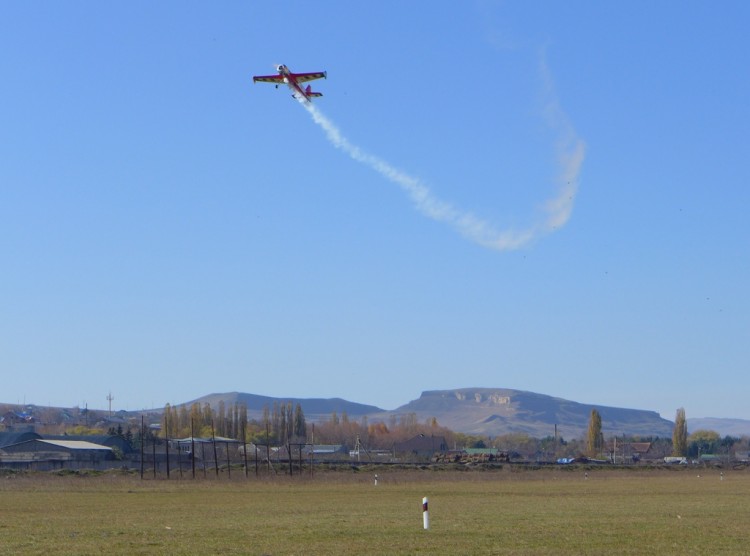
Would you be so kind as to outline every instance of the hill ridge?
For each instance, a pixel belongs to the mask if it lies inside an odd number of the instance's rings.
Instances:
[[[264,406],[270,407],[275,403],[299,403],[309,421],[324,420],[334,412],[340,414],[344,412],[351,418],[366,418],[371,421],[388,421],[391,417],[414,413],[421,423],[435,417],[439,424],[457,432],[490,436],[514,433],[520,433],[538,437],[552,436],[556,433],[568,438],[574,438],[585,434],[592,408],[598,410],[602,418],[602,430],[607,435],[671,436],[673,423],[663,418],[655,411],[613,407],[575,402],[561,398],[522,390],[503,388],[482,388],[478,387],[446,390],[426,390],[416,399],[393,410],[384,410],[375,406],[355,403],[338,398],[279,398],[242,393],[211,394],[186,403],[209,403],[213,406],[221,400],[226,404],[239,401],[247,404],[249,417],[260,418]]]
[[[274,403],[300,403],[308,422],[321,422],[329,419],[334,412],[341,416],[344,412],[353,420],[367,419],[370,423],[379,421],[387,423],[406,414],[414,414],[419,422],[425,422],[435,418],[439,424],[459,433],[493,436],[518,433],[540,438],[557,434],[564,438],[579,438],[586,434],[591,409],[597,409],[602,417],[602,429],[605,436],[626,435],[649,437],[671,437],[673,422],[663,418],[655,411],[614,407],[597,404],[581,403],[558,397],[517,389],[476,387],[442,390],[425,390],[417,398],[390,411],[373,405],[361,404],[336,397],[328,398],[273,397],[235,391],[209,394],[184,403],[171,404],[178,407],[209,403],[215,410],[223,400],[226,407],[242,402],[248,407],[248,418],[261,420],[265,406],[272,410]],[[724,436],[750,436],[750,420],[723,418],[689,418],[687,420],[690,434],[699,429],[713,430]],[[33,413],[54,410],[49,406],[6,404],[1,404],[9,412]],[[149,410],[117,411],[118,416],[128,415],[159,414],[164,408],[154,408]],[[73,408],[56,408],[69,419],[80,416],[84,410]],[[106,410],[91,410],[106,415]]]
[[[421,397],[393,410],[399,414],[416,412],[418,419],[435,417],[440,424],[457,431],[473,434],[494,435],[513,433],[522,433],[537,436],[550,436],[556,433],[569,437],[578,437],[587,431],[591,410],[596,409],[602,417],[602,429],[605,434],[612,435],[671,436],[673,423],[661,417],[656,411],[622,408],[576,402],[557,397],[527,391],[504,388],[461,388],[449,390],[431,390],[422,392]]]

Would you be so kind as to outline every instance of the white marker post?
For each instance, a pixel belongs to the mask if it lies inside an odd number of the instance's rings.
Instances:
[[[429,528],[429,518],[428,503],[428,499],[427,497],[423,497],[422,503],[423,515],[423,526],[424,530],[428,530]]]

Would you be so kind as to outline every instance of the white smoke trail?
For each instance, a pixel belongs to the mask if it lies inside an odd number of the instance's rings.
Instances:
[[[540,69],[544,84],[544,95],[547,100],[544,112],[548,125],[559,134],[556,147],[559,169],[557,180],[558,184],[558,192],[557,196],[547,201],[545,208],[548,216],[544,224],[545,231],[553,231],[565,225],[569,219],[571,215],[578,186],[579,175],[585,156],[585,143],[577,135],[572,125],[560,107],[554,92],[553,82],[545,60],[544,51],[540,59]]]
[[[457,209],[449,203],[436,198],[422,181],[394,167],[385,161],[364,151],[344,137],[338,127],[315,106],[311,103],[298,99],[319,126],[324,130],[329,141],[356,161],[363,163],[403,189],[410,197],[418,210],[433,220],[449,224],[463,236],[482,246],[501,251],[521,248],[540,236],[558,229],[568,221],[572,212],[580,170],[584,157],[585,147],[554,100],[548,104],[546,114],[550,125],[561,133],[561,139],[558,144],[557,153],[560,169],[557,180],[559,184],[557,196],[549,200],[545,205],[546,219],[524,230],[498,230],[495,226],[471,213]]]

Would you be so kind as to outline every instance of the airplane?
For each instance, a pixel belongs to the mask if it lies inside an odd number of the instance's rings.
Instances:
[[[292,91],[294,98],[300,99],[310,103],[313,97],[322,97],[322,93],[312,91],[310,84],[305,88],[302,87],[302,83],[313,80],[323,78],[327,78],[327,72],[295,73],[291,72],[286,65],[282,64],[277,66],[278,75],[262,76],[253,76],[253,82],[266,82],[275,83],[276,89],[281,84],[287,84]]]

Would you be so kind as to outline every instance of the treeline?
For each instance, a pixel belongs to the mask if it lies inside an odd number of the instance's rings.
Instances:
[[[264,406],[261,422],[255,421],[250,422],[249,437],[256,443],[282,444],[295,443],[307,443],[307,426],[305,416],[299,403],[293,408],[291,402],[282,403],[274,402],[272,408]]]
[[[312,441],[316,444],[340,444],[353,448],[357,439],[364,448],[372,450],[392,450],[394,444],[404,441],[419,435],[444,437],[448,446],[453,447],[457,436],[454,432],[440,425],[434,417],[421,424],[414,413],[390,416],[387,423],[379,421],[370,424],[366,416],[357,421],[351,420],[345,412],[340,415],[334,412],[327,421],[315,424],[312,430],[307,431],[312,434]]]
[[[193,403],[190,407],[183,405],[176,407],[166,404],[161,420],[161,426],[162,436],[169,438],[179,438],[192,436],[199,437],[206,437],[217,436],[241,440],[248,424],[247,408],[245,404],[237,403],[228,406],[221,400],[216,411],[208,404]]]
[[[390,417],[387,423],[381,422],[369,423],[366,416],[357,421],[349,419],[346,411],[340,414],[333,412],[328,420],[308,425],[300,403],[294,405],[290,402],[274,402],[271,407],[265,406],[260,420],[248,419],[247,405],[240,403],[227,405],[221,400],[216,410],[208,403],[176,406],[166,405],[161,418],[161,436],[166,438],[205,437],[225,437],[260,444],[282,445],[290,443],[336,444],[354,447],[357,441],[366,449],[392,449],[394,444],[421,434],[428,436],[443,436],[450,447],[455,445],[455,439],[462,436],[438,424],[434,417],[421,424],[414,413]]]
[[[369,422],[367,418],[350,419],[346,412],[339,414],[334,412],[325,420],[308,425],[300,403],[275,402],[270,406],[265,406],[260,419],[248,419],[247,405],[240,403],[226,404],[221,400],[215,410],[209,403],[165,407],[161,420],[161,436],[169,438],[202,437],[224,437],[259,444],[281,445],[303,443],[343,445],[351,449],[359,442],[361,447],[370,450],[392,450],[394,445],[419,435],[444,438],[449,449],[492,448],[525,458],[545,460],[586,455],[605,458],[620,445],[631,442],[651,442],[649,457],[656,459],[675,454],[673,439],[653,437],[619,437],[615,442],[601,433],[600,425],[595,418],[586,437],[568,440],[558,437],[537,438],[522,434],[506,434],[491,437],[458,433],[440,425],[434,417],[420,423],[415,413],[392,415],[385,421]],[[723,454],[750,449],[748,438],[722,437],[712,431],[696,431],[684,439],[685,456],[698,457],[702,454]]]
[[[243,441],[276,444],[285,444],[291,442],[307,442],[307,425],[300,403],[293,407],[291,402],[283,403],[274,402],[272,407],[264,407],[262,420],[248,420],[247,406],[243,403],[227,404],[223,401],[219,401],[218,408],[214,409],[209,403],[176,406],[166,405],[161,418],[161,435],[167,438],[202,437],[224,437]]]
[[[750,451],[750,438],[744,436],[740,438],[729,436],[721,437],[717,432],[708,430],[696,430],[687,437],[686,449],[683,455],[694,458],[699,457],[704,454],[714,454],[719,455],[739,451],[746,452]]]

